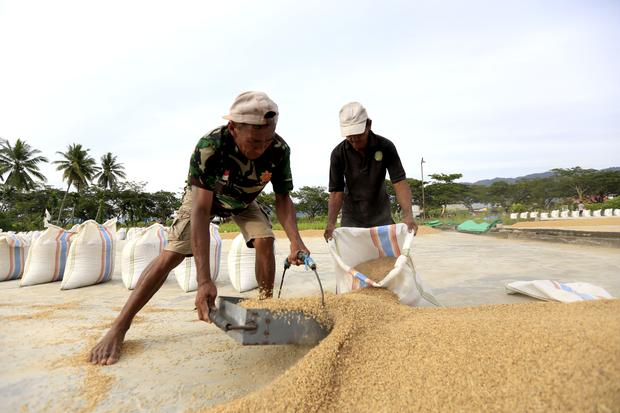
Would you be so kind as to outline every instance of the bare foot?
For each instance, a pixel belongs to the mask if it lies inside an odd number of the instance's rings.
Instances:
[[[94,364],[109,365],[116,363],[119,359],[125,335],[124,331],[118,331],[110,329],[106,334],[91,350],[88,361]]]

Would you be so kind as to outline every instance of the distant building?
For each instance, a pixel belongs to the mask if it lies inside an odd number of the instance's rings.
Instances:
[[[414,205],[416,204],[412,205],[412,211],[413,217],[419,217],[421,214],[421,207],[418,205]]]

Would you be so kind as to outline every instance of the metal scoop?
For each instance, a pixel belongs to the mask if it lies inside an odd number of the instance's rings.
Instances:
[[[315,345],[329,334],[329,329],[321,325],[314,319],[299,311],[271,311],[266,309],[246,308],[239,305],[243,298],[237,297],[218,296],[216,302],[216,308],[210,309],[209,316],[212,322],[229,336],[243,345],[262,345],[285,344]]]

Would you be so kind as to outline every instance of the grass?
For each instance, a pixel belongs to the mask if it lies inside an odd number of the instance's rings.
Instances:
[[[415,221],[420,225],[433,220],[440,220],[442,223],[442,227],[453,227],[457,226],[463,222],[470,219],[476,221],[477,223],[486,222],[484,218],[488,215],[480,214],[471,214],[464,211],[455,213],[450,213],[443,217],[437,216],[430,217],[423,219],[420,217]],[[317,217],[313,219],[307,218],[302,218],[298,219],[297,224],[299,230],[324,230],[327,223],[327,217]],[[232,232],[239,232],[239,227],[231,220],[219,225],[219,233]],[[510,219],[508,214],[490,214],[500,219],[503,224],[509,225],[519,221]],[[283,230],[281,224],[274,219],[272,223],[274,230]],[[395,222],[399,222],[398,217],[394,217]]]
[[[297,226],[300,231],[305,230],[324,230],[326,226],[327,222],[327,217],[316,217],[315,219],[301,218],[297,220]],[[219,224],[219,233],[232,232],[239,232],[239,227],[231,220],[224,223]],[[274,220],[272,224],[274,230],[283,230],[282,225],[278,222]]]

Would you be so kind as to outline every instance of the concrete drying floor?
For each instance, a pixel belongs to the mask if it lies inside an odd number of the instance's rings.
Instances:
[[[171,275],[160,291],[138,316],[128,334],[124,354],[116,365],[103,367],[91,366],[84,361],[88,350],[105,331],[129,293],[118,279],[106,284],[60,292],[58,283],[19,288],[17,281],[0,283],[0,366],[0,406],[8,412],[49,411],[181,411],[214,405],[258,389],[291,366],[309,350],[293,346],[241,347],[214,326],[196,321],[193,293],[183,293]],[[618,249],[518,240],[508,240],[456,233],[440,233],[416,237],[414,244],[414,260],[418,273],[444,306],[454,306],[523,302],[530,298],[505,294],[504,284],[513,280],[554,279],[565,281],[586,281],[603,287],[616,297],[620,297],[620,253]],[[314,275],[298,267],[287,271],[283,297],[317,294],[318,288]],[[304,239],[317,263],[326,292],[336,290],[331,258],[321,237]],[[222,271],[216,283],[221,295],[238,295],[231,287],[227,277],[226,256],[231,240],[224,240]],[[287,240],[279,240],[276,281],[278,286]]]

